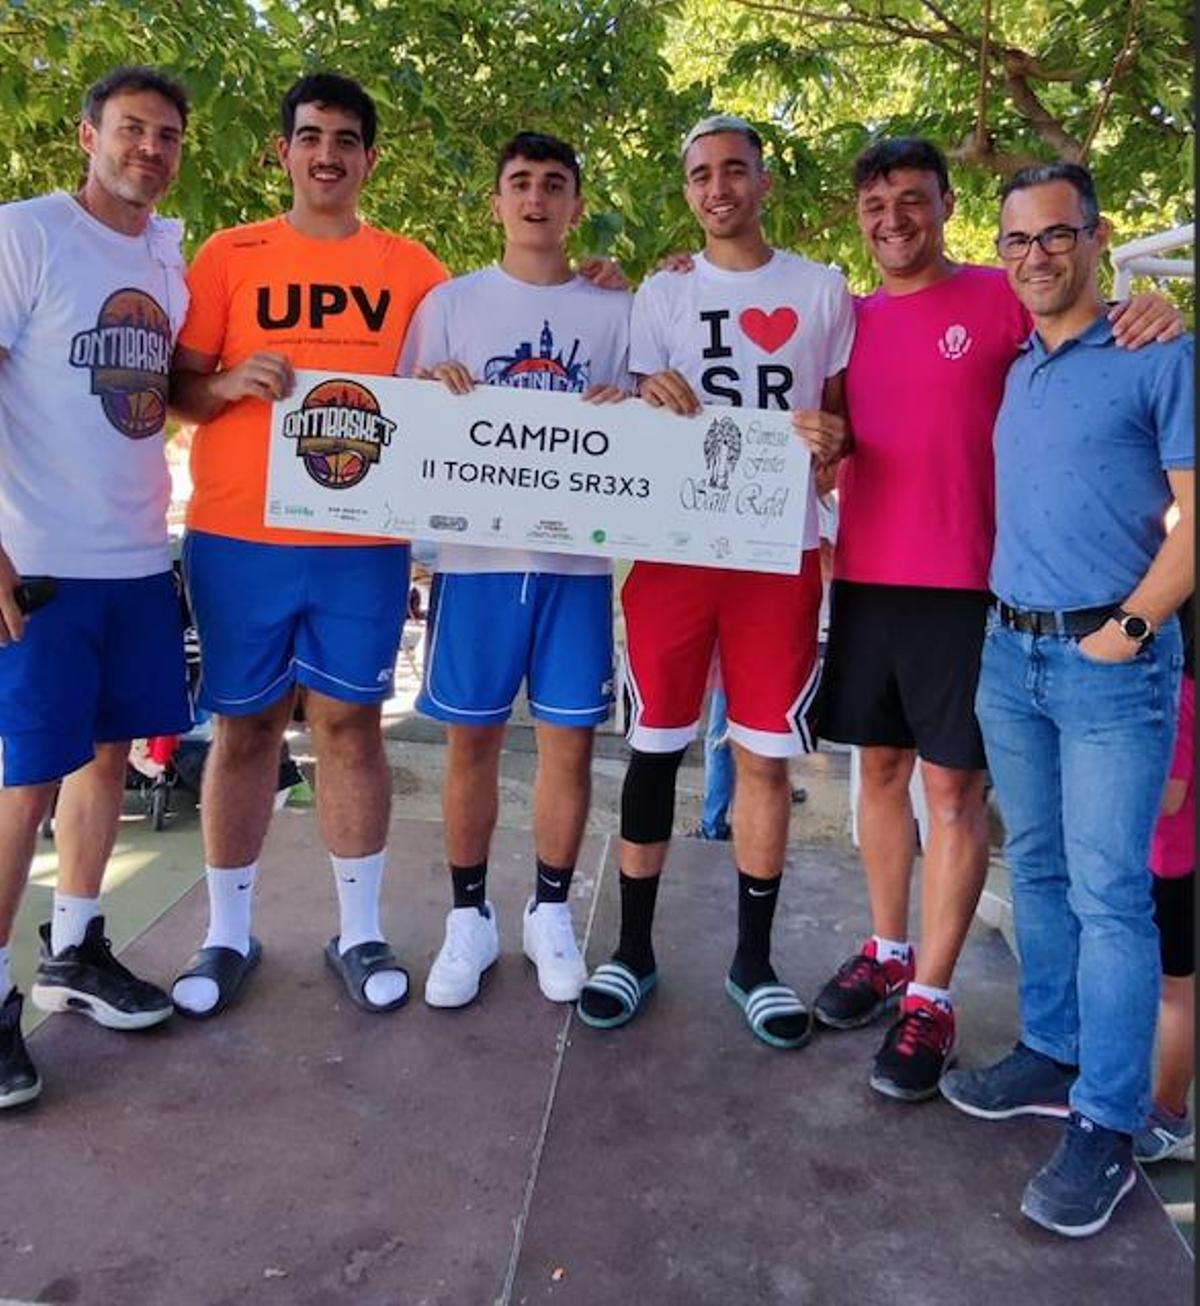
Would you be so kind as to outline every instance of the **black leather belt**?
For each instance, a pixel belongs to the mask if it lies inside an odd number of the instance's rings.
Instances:
[[[1083,637],[1097,630],[1107,621],[1114,611],[1114,605],[1065,611],[1044,611],[1015,609],[1001,601],[997,603],[998,616],[1001,624],[1016,631],[1040,636],[1063,635],[1074,637]]]

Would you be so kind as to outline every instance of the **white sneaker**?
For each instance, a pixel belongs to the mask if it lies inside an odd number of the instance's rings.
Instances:
[[[566,903],[538,903],[531,898],[525,910],[523,921],[523,947],[526,957],[536,966],[539,986],[544,996],[552,1002],[572,1002],[576,1000],[587,977],[587,971],[575,939],[569,908]]]
[[[447,914],[445,938],[428,974],[423,998],[430,1007],[455,1008],[469,1004],[478,994],[482,975],[498,958],[500,949],[498,931],[494,910],[488,902],[483,913],[474,907],[453,909]]]

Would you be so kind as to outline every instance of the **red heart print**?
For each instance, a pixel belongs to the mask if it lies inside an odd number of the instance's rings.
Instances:
[[[780,307],[769,314],[760,308],[750,308],[743,311],[738,318],[741,329],[748,338],[766,352],[773,353],[783,346],[794,334],[799,324],[798,314],[791,307]]]

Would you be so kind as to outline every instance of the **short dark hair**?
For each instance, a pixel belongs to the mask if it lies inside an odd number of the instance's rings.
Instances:
[[[186,128],[189,110],[189,97],[184,85],[177,79],[157,69],[142,65],[123,65],[111,70],[89,87],[83,96],[82,116],[96,126],[100,124],[105,103],[115,94],[148,91],[155,92],[171,103],[179,113],[182,126]]]
[[[281,103],[281,130],[284,137],[290,141],[295,128],[296,111],[300,105],[309,103],[342,109],[359,117],[364,148],[372,148],[376,137],[377,117],[374,101],[358,82],[351,78],[332,72],[318,72],[301,77],[286,93]]]
[[[909,169],[934,173],[937,177],[940,193],[944,195],[951,190],[947,161],[941,150],[929,140],[917,137],[896,137],[875,142],[860,154],[853,163],[852,178],[856,193],[880,177],[887,179],[894,170]]]
[[[1055,162],[1026,167],[1013,174],[1002,188],[1000,199],[1001,208],[1009,195],[1016,191],[1060,181],[1068,183],[1074,188],[1079,198],[1082,215],[1086,224],[1093,225],[1100,221],[1100,208],[1093,178],[1090,172],[1082,165],[1066,162]]]
[[[581,191],[581,171],[576,154],[572,146],[561,139],[549,134],[536,132],[520,132],[513,136],[502,148],[497,158],[494,189],[498,191],[501,177],[505,168],[513,159],[522,158],[535,162],[557,162],[566,167],[573,177],[577,194]]]

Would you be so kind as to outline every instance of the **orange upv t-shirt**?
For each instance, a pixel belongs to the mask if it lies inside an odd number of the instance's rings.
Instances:
[[[351,237],[333,241],[316,240],[298,233],[284,217],[218,232],[201,247],[187,275],[192,300],[178,345],[218,359],[220,367],[229,370],[259,350],[285,354],[296,368],[393,376],[411,315],[428,290],[448,277],[447,269],[420,243],[364,225]],[[249,541],[299,545],[389,543],[377,538],[281,529],[263,525],[271,407],[265,401],[249,398],[236,402],[196,430],[190,465],[194,489],[187,516],[188,528]]]

